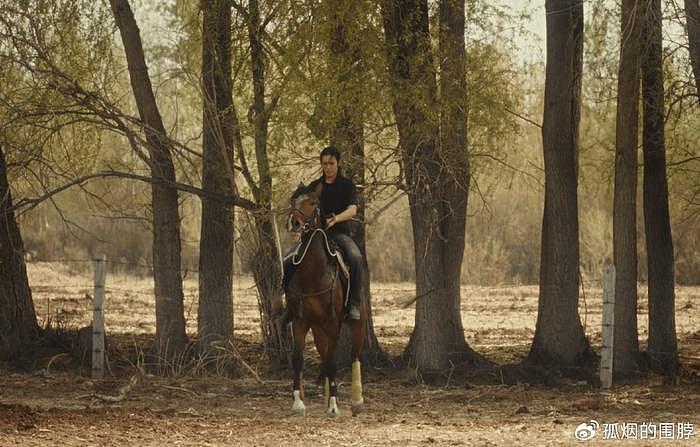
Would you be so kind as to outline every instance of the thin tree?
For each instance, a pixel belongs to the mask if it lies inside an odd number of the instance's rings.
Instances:
[[[180,217],[178,207],[178,192],[172,185],[176,179],[171,153],[171,143],[167,137],[153,91],[146,64],[139,30],[128,0],[110,0],[111,8],[120,32],[126,56],[132,89],[141,120],[143,124],[149,155],[149,162],[152,178],[153,244],[154,283],[156,306],[156,348],[161,360],[167,360],[185,347],[187,340],[185,329],[181,267]]]
[[[24,247],[20,231],[15,219],[13,208],[12,196],[8,180],[8,171],[3,150],[0,146],[0,359],[11,359],[20,353],[36,339],[39,330],[36,319],[36,315],[29,286],[24,257]]]
[[[654,368],[673,372],[678,367],[678,358],[675,319],[674,265],[673,248],[669,214],[664,135],[664,93],[662,59],[662,20],[660,0],[645,0],[646,19],[644,21],[644,50],[642,54],[643,128],[643,153],[644,157],[643,184],[644,218],[648,264],[649,334],[647,351]]]
[[[263,43],[263,38],[267,21],[262,21],[259,1],[250,0],[247,9],[234,2],[234,6],[246,18],[252,77],[253,101],[248,114],[249,123],[253,125],[254,151],[258,180],[257,184],[248,168],[241,133],[237,131],[235,140],[244,177],[253,193],[255,202],[260,212],[254,213],[252,230],[254,233],[252,266],[256,287],[258,291],[261,316],[261,328],[266,351],[273,366],[285,366],[288,362],[288,354],[291,350],[291,339],[281,320],[274,317],[281,301],[281,266],[276,241],[277,237],[272,206],[272,175],[268,153],[269,122],[281,95],[281,90],[272,94],[270,100],[265,99],[267,94],[266,75],[268,63]],[[236,129],[241,128],[236,117]],[[272,20],[273,12],[267,20]]]
[[[684,0],[686,20],[686,26],[689,44],[689,53],[696,86],[696,93],[700,102],[700,0]]]
[[[366,186],[365,169],[364,113],[364,83],[366,68],[364,61],[360,21],[367,13],[367,5],[364,1],[348,0],[327,0],[325,4],[327,21],[328,71],[331,76],[331,120],[330,143],[339,148],[344,155],[343,162],[344,174],[361,186]],[[352,226],[352,236],[361,251],[365,264],[365,269],[363,289],[367,312],[363,352],[364,362],[371,364],[380,362],[386,357],[379,344],[374,329],[371,308],[370,270],[367,264],[365,215],[366,207],[365,195],[361,193],[358,196],[358,211],[357,216],[360,223]],[[342,364],[351,364],[350,349],[351,343],[350,332],[347,326],[343,326],[338,351],[338,362]]]
[[[583,33],[583,3],[579,0],[547,0],[546,4],[547,52],[544,113],[542,130],[545,176],[545,193],[541,245],[540,292],[536,328],[533,342],[527,360],[537,364],[556,364],[564,366],[581,365],[589,359],[590,349],[582,327],[578,311],[579,265],[579,233],[577,195],[578,159]]]
[[[637,235],[636,229],[638,146],[641,48],[640,44],[642,24],[641,6],[639,0],[623,0],[621,14],[621,39],[618,84],[614,203],[613,204],[613,242],[614,262],[616,270],[615,283],[615,313],[614,356],[613,367],[616,375],[627,375],[637,369],[639,350],[637,322]]]
[[[202,187],[205,191],[232,196],[236,191],[233,172],[233,137],[231,55],[231,3],[223,0],[205,0],[201,2],[202,14],[202,94],[203,100]],[[199,266],[199,288],[198,331],[201,348],[206,348],[211,340],[231,340],[233,336],[233,299],[232,292],[234,237],[234,209],[232,205],[203,197]]]

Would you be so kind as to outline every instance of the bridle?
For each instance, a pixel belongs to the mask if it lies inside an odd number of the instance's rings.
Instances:
[[[311,215],[306,215],[300,206],[306,201],[312,198],[309,193],[301,195],[293,200],[293,204],[290,210],[290,215],[288,223],[290,230],[295,230],[294,224],[296,221],[293,214],[298,213],[303,221],[303,225],[299,229],[300,233],[304,234],[312,230],[320,228],[321,213],[317,198],[314,204],[314,209]]]

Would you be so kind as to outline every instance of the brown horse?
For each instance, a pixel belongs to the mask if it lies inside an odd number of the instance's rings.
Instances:
[[[311,328],[316,348],[321,358],[321,379],[324,384],[324,396],[327,407],[327,416],[338,416],[336,374],[336,351],[342,323],[350,323],[352,340],[352,372],[351,407],[353,415],[359,413],[363,406],[360,359],[367,310],[361,305],[360,320],[344,320],[344,280],[334,251],[330,246],[319,211],[319,191],[306,192],[300,187],[292,198],[290,219],[292,230],[301,233],[301,242],[293,259],[296,269],[289,280],[285,291],[292,322],[294,345],[292,360],[294,369],[293,386],[293,411],[300,415],[305,415],[303,376],[305,337]]]

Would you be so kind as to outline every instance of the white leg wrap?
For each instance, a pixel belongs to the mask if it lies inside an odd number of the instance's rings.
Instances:
[[[337,400],[335,396],[331,396],[329,400],[328,410],[327,411],[327,415],[331,417],[335,417],[339,415],[340,414],[338,408],[337,404]]]
[[[294,390],[293,392],[294,400],[293,404],[292,409],[296,414],[301,416],[305,416],[305,412],[306,408],[300,396],[300,391],[298,390]]]
[[[361,376],[361,365],[359,360],[355,360],[352,364],[352,377],[351,396],[352,404],[362,404],[363,400],[363,395]]]
[[[360,412],[364,403],[363,396],[361,374],[361,365],[359,360],[355,360],[352,364],[352,374],[351,397],[351,406],[353,414],[356,414]]]

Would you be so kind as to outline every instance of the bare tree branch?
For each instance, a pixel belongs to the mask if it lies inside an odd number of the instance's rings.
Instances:
[[[13,206],[12,210],[18,210],[23,208],[30,209],[45,201],[50,199],[57,194],[77,185],[81,186],[90,180],[101,178],[125,178],[139,181],[151,184],[157,182],[151,177],[125,172],[107,170],[82,176],[53,189],[38,197],[34,198],[25,198],[20,200]],[[215,194],[194,186],[176,182],[168,182],[169,186],[181,191],[190,193],[199,197],[219,201],[223,203],[233,205],[251,211],[260,211],[259,207],[253,202],[245,198],[233,195],[229,195]]]

